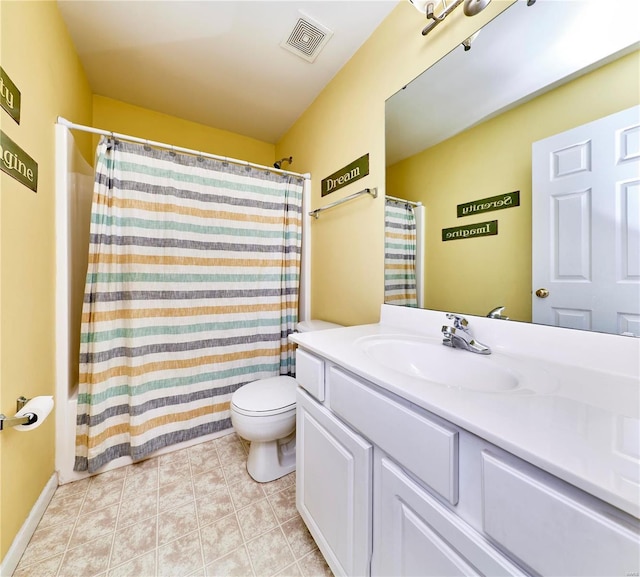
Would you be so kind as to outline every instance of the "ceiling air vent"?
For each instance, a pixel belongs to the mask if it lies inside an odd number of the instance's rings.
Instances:
[[[313,62],[317,57],[322,49],[333,35],[332,31],[302,13],[290,32],[280,45],[291,52],[309,62]]]

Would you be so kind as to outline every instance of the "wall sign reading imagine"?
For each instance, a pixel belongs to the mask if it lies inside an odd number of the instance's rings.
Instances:
[[[461,239],[465,239],[484,236],[497,235],[498,233],[498,220],[486,222],[444,229],[442,229],[442,241],[447,241]]]
[[[29,155],[0,130],[0,168],[4,172],[29,188],[37,193],[38,165]]]

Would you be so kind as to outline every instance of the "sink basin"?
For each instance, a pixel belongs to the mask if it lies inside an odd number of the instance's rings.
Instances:
[[[450,387],[481,392],[508,392],[530,388],[531,379],[518,370],[517,362],[504,355],[497,353],[489,355],[480,355],[459,349],[443,346],[439,340],[407,336],[370,336],[359,339],[357,343],[361,350],[375,362],[395,371]]]

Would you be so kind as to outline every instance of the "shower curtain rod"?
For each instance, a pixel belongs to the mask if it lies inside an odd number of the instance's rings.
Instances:
[[[420,202],[411,201],[395,197],[389,195],[385,195],[385,200],[388,199],[394,201],[400,202],[406,204],[416,207],[418,206],[422,206],[422,203]]]
[[[295,176],[310,180],[312,176],[308,173],[303,174],[252,163],[247,161],[216,155],[182,147],[123,134],[73,123],[58,115],[57,123],[66,127],[71,130],[78,130],[95,134],[112,137],[131,142],[138,143],[192,155],[221,161],[249,167],[265,171]]]

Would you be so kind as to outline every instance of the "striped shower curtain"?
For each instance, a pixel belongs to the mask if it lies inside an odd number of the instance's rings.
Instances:
[[[103,138],[98,147],[93,205],[91,219],[89,260],[82,318],[75,470],[95,471],[108,462],[123,455],[139,460],[162,447],[231,427],[229,405],[231,394],[240,386],[253,380],[294,372],[294,355],[287,338],[297,323],[303,180],[294,177]]]
[[[385,268],[384,273],[385,287],[384,302],[390,304],[417,307],[416,268],[416,222],[413,209],[410,205],[386,198],[385,205]]]

